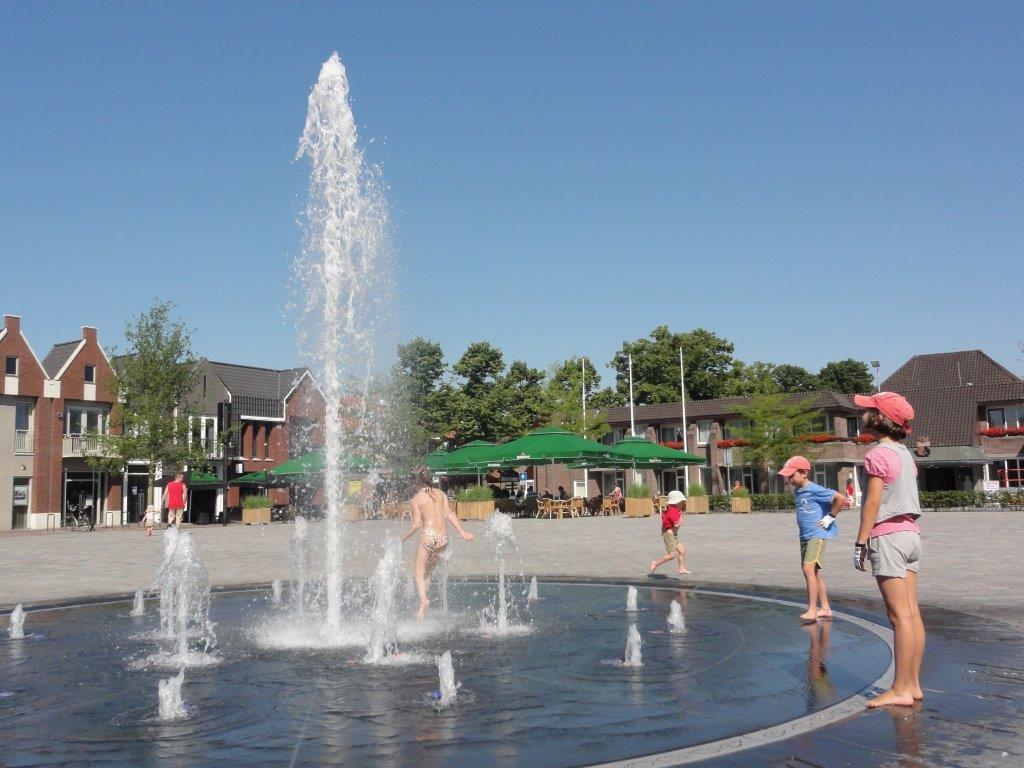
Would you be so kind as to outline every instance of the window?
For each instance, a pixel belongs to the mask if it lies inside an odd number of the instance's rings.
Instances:
[[[79,435],[88,433],[99,434],[107,434],[107,419],[108,409],[104,406],[69,405],[66,409],[64,423],[64,435]]]
[[[84,379],[85,383],[95,383],[95,365],[84,365]]]
[[[251,440],[251,458],[255,460],[259,458],[258,456],[259,434],[260,428],[258,424],[254,424],[250,426]]]
[[[698,426],[698,445],[705,445],[708,443],[710,436],[710,431],[712,422],[709,420],[701,420],[697,422]]]
[[[31,428],[31,419],[33,408],[33,403],[25,401],[20,401],[16,403],[15,420],[15,430],[18,432],[28,432]]]
[[[724,438],[729,439],[738,438],[742,436],[742,430],[749,428],[750,424],[749,420],[737,419],[725,421],[724,430]]]
[[[1001,407],[987,409],[987,420],[990,427],[1016,427],[1024,425],[1024,406],[999,406]]]
[[[12,529],[23,529],[27,527],[27,523],[29,504],[30,482],[30,478],[21,478],[15,477],[13,481],[12,508]]]
[[[209,452],[215,452],[217,448],[217,421],[216,417],[200,417],[201,427],[202,443],[205,449]]]
[[[859,417],[846,417],[847,427],[847,436],[852,438],[860,435],[860,421]]]
[[[270,459],[270,436],[272,425],[265,425],[263,429],[263,457],[266,461]]]
[[[5,375],[10,376],[18,376],[18,357],[14,356],[6,356],[5,361]]]

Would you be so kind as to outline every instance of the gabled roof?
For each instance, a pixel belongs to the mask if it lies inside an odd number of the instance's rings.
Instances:
[[[42,365],[47,375],[50,379],[56,379],[65,365],[71,358],[77,349],[82,343],[83,339],[76,339],[76,340],[55,344],[43,360]]]
[[[751,397],[728,397],[713,399],[688,401],[686,405],[687,418],[688,422],[698,418],[720,418],[739,414],[739,409],[751,401]],[[786,395],[785,403],[794,404],[810,399],[810,407],[817,409],[837,409],[855,411],[856,407],[848,395],[831,391],[808,393],[795,393]],[[635,420],[645,423],[663,421],[676,421],[681,419],[681,403],[676,402],[650,405],[634,406]],[[629,423],[629,407],[625,406],[608,409],[602,414],[610,424]]]
[[[1021,379],[980,350],[966,350],[942,353],[915,355],[882,382],[880,390],[904,393],[914,390],[943,388],[947,387],[1024,384]]]
[[[211,367],[231,394],[240,414],[276,418],[282,418],[284,414],[284,400],[301,378],[308,372],[306,368],[274,369],[221,362],[209,361]]]

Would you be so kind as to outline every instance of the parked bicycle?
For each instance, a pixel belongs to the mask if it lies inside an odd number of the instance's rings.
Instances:
[[[88,530],[90,526],[90,521],[89,516],[85,510],[79,511],[78,505],[73,504],[69,504],[64,517],[63,526],[66,530],[74,530],[81,531]]]

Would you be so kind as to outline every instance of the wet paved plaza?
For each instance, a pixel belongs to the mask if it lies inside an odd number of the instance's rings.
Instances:
[[[932,513],[926,517],[922,601],[930,637],[922,677],[927,697],[920,707],[857,712],[829,724],[762,744],[751,741],[748,749],[717,754],[713,751],[687,757],[716,768],[751,766],[806,768],[841,766],[1015,766],[1024,764],[1024,596],[1016,553],[1024,535],[1024,519],[1019,513],[990,511]],[[14,534],[0,537],[0,608],[21,600],[27,605],[115,593],[126,594],[149,584],[161,554],[161,535],[147,541],[144,532],[133,530],[81,534]],[[690,516],[683,529],[693,575],[677,585],[721,590],[799,601],[801,583],[793,522],[787,514]],[[642,575],[660,547],[657,522],[651,519],[587,519],[558,521],[521,520],[515,523],[524,574],[554,577],[584,577],[663,586],[674,585],[668,579],[648,580]],[[260,584],[289,577],[289,525],[274,525],[260,529],[238,525],[193,529],[198,551],[216,585]],[[848,515],[838,541],[831,543],[826,568],[835,609],[885,625],[873,580],[848,565],[853,533],[852,515]],[[464,576],[493,576],[491,552],[477,544],[456,543],[453,573]],[[375,559],[374,549],[364,547],[348,565],[352,575],[366,575]],[[370,522],[351,525],[372,540],[383,527],[399,532],[402,524]],[[646,757],[630,765],[675,765],[681,756]],[[804,665],[813,662],[813,646],[803,642]],[[412,545],[406,545],[406,560],[412,559]],[[661,573],[672,578],[668,565]]]

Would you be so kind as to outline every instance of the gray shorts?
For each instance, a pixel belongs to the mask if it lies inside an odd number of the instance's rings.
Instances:
[[[868,542],[868,557],[871,563],[873,577],[906,577],[908,571],[918,573],[922,549],[920,534],[914,531],[898,531],[883,536],[870,538]]]

